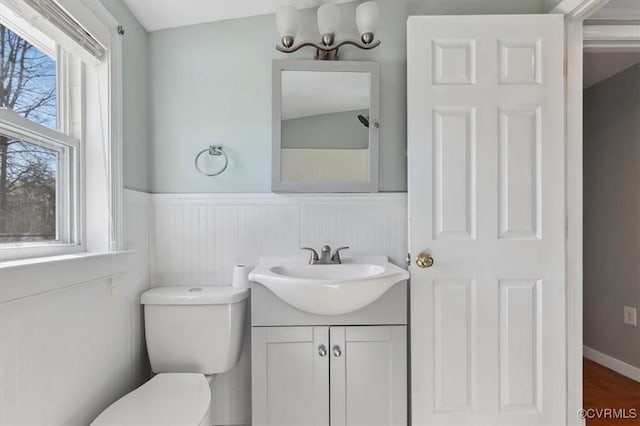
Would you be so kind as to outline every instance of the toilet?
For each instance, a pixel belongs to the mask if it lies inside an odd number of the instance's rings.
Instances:
[[[230,287],[157,287],[142,293],[140,301],[144,306],[145,334],[150,363],[154,377],[144,384],[118,400],[108,407],[92,422],[90,426],[123,426],[127,425],[146,426],[158,425],[187,426],[212,425],[211,419],[213,403],[210,383],[213,375],[228,371],[238,362],[241,353],[247,300],[250,289]]]

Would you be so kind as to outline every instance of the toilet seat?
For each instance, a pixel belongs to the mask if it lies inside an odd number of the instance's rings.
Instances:
[[[92,422],[90,426],[123,426],[127,425],[146,426],[166,425],[177,426],[198,426],[204,424],[208,417],[211,400],[211,393],[208,381],[203,374],[177,373],[162,373],[155,376],[150,380],[138,388],[116,401],[106,409]]]

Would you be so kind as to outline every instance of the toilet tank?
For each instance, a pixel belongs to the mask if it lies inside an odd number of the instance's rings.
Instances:
[[[242,347],[247,299],[249,295],[249,289],[226,287],[158,287],[146,291],[141,295],[140,303],[144,305],[145,335],[150,363],[153,373],[189,373],[218,374],[231,369],[239,360]]]

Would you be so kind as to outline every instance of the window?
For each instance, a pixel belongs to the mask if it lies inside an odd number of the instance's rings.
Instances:
[[[4,25],[0,24],[0,55],[2,67],[2,88],[0,100],[0,107],[8,108],[28,119],[53,129],[58,129],[56,103],[57,85],[56,58],[48,55]]]
[[[122,175],[120,167],[122,151],[121,78],[122,37],[116,30],[118,24],[101,2],[79,2],[75,0],[26,0],[7,2],[0,1],[0,266],[6,261],[87,251],[98,253],[120,249],[122,239],[121,222]]]
[[[56,218],[56,211],[57,175],[59,156],[57,151],[38,145],[22,141],[0,134],[0,168],[2,172],[0,176],[0,243],[47,241],[58,240]]]
[[[79,141],[67,134],[70,125],[63,122],[62,118],[71,116],[69,100],[70,71],[65,61],[70,61],[69,56],[51,39],[9,10],[4,9],[0,27],[0,247],[5,260],[8,249],[49,246],[62,247],[78,247],[79,242],[76,216],[76,209],[78,204],[75,178],[79,169]]]

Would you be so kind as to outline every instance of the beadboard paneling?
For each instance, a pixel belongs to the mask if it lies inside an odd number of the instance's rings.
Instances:
[[[301,245],[318,248],[325,244],[335,248],[348,245],[350,249],[343,252],[343,256],[376,255],[386,255],[394,263],[405,268],[404,260],[407,253],[407,224],[406,197],[400,196],[376,199],[374,195],[371,199],[358,202],[349,201],[314,203],[300,205],[300,241]]]
[[[319,248],[326,243],[334,247],[345,245],[352,247],[343,255],[387,255],[397,265],[404,265],[407,243],[406,193],[383,193],[377,194],[294,195],[262,194],[157,194],[152,196],[154,207],[154,247],[152,272],[154,285],[229,285],[234,265],[240,263],[254,264],[263,256],[303,255],[299,246],[311,246]]]
[[[152,236],[152,286],[173,285],[195,286],[230,285],[233,265],[240,263],[255,265],[261,256],[306,255],[299,250],[300,246],[320,247],[326,243],[334,247],[345,245],[352,247],[343,255],[387,255],[394,263],[403,266],[407,250],[407,199],[405,193],[383,193],[379,194],[192,194],[152,194],[154,220]],[[242,357],[237,366],[214,379],[214,419],[216,425],[251,424],[250,327],[247,323]]]
[[[147,359],[144,344],[141,307],[138,302],[139,294],[149,286],[148,247],[150,206],[148,195],[125,190],[125,231],[127,248],[136,251],[129,260],[129,271],[114,280],[102,279],[0,304],[0,425],[85,425],[116,399],[133,389],[148,377]],[[109,295],[112,284],[118,284],[116,295]]]
[[[284,205],[167,205],[155,205],[155,252],[156,258],[155,285],[229,285],[233,267],[236,263],[250,263],[265,253],[293,254],[298,241],[299,214],[297,207]]]

